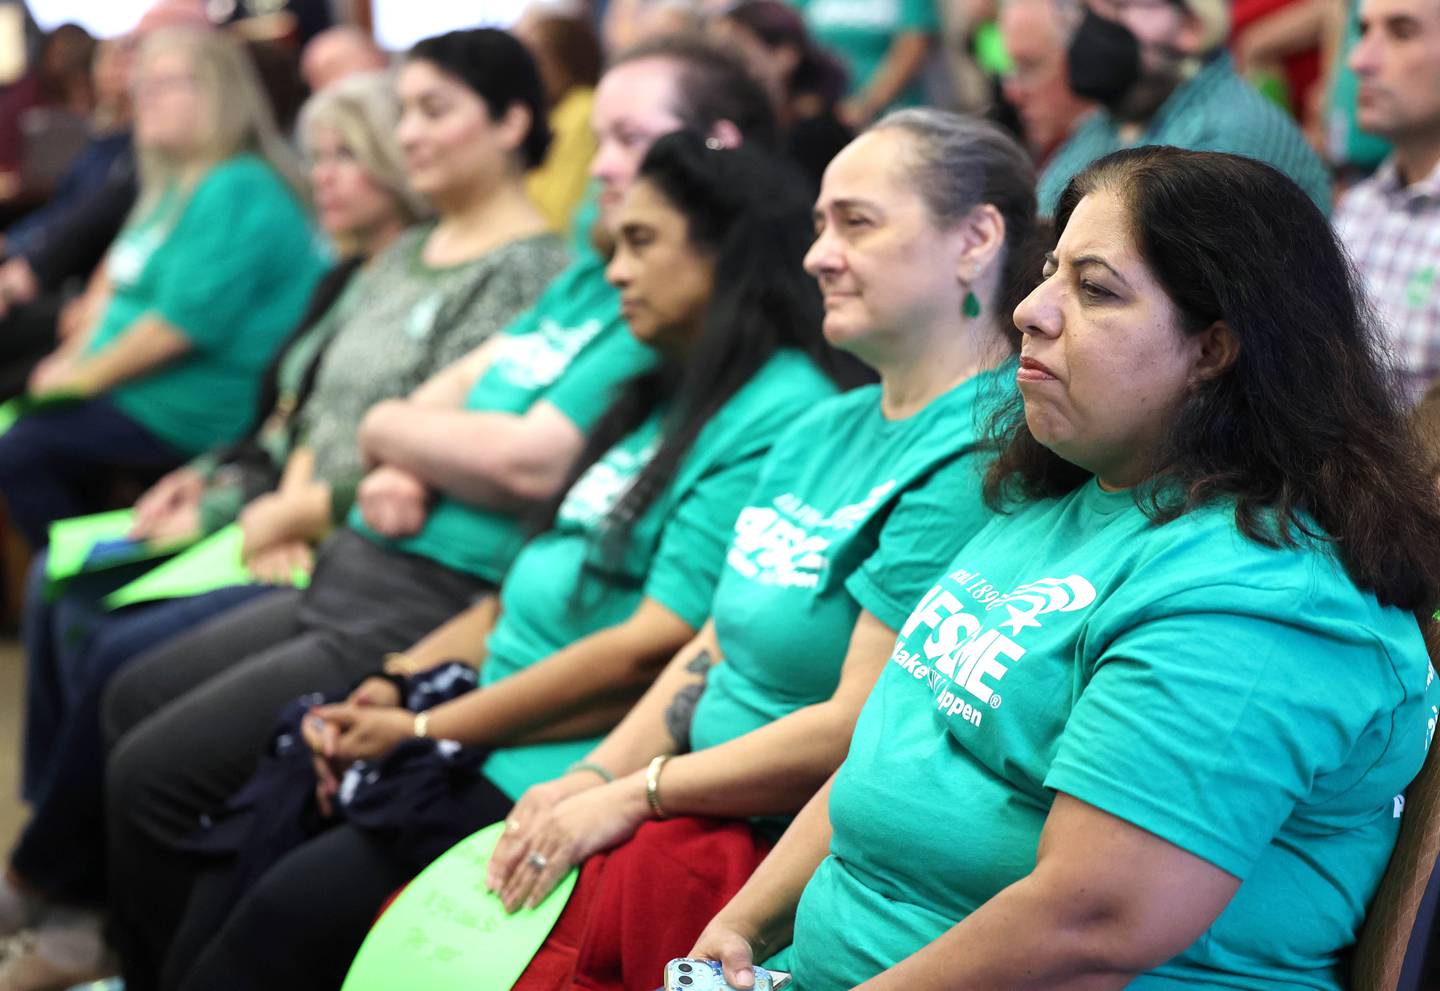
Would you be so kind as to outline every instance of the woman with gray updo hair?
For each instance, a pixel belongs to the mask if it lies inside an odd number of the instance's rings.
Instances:
[[[992,404],[1013,394],[1015,337],[1010,315],[1023,290],[1022,268],[1038,274],[1039,260],[1027,246],[1034,224],[1034,171],[1015,141],[987,123],[934,110],[892,113],[854,140],[828,165],[814,212],[816,238],[804,261],[823,293],[825,338],[878,372],[879,383],[819,404],[777,441],[739,518],[707,624],[610,736],[565,775],[532,788],[516,803],[486,878],[511,909],[538,901],[576,863],[585,867],[557,929],[513,991],[650,987],[661,982],[666,961],[683,951],[759,862],[778,833],[841,763],[860,708],[889,656],[908,609],[987,517],[979,483],[991,456],[982,439]]]

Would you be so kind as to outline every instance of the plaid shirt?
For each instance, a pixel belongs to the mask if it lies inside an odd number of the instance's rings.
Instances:
[[[1339,203],[1334,221],[1339,235],[1362,274],[1412,398],[1417,400],[1428,384],[1440,375],[1440,227],[1440,166],[1424,179],[1402,187],[1394,161],[1391,157],[1370,178],[1352,188]]]

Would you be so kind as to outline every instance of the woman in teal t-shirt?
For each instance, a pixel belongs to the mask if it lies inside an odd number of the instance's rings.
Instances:
[[[403,704],[399,688],[378,678],[359,687],[367,699],[319,709],[302,722],[306,739],[331,759],[317,757],[323,813],[335,802],[345,821],[295,850],[264,874],[238,905],[207,896],[229,871],[200,882],[191,905],[218,905],[227,921],[186,918],[187,929],[214,939],[189,943],[192,959],[169,962],[181,988],[270,985],[301,988],[338,986],[375,913],[390,892],[461,837],[506,815],[514,797],[535,781],[553,776],[619,718],[670,655],[704,624],[732,525],[775,437],[799,413],[835,392],[830,353],[818,335],[818,298],[797,268],[810,225],[802,188],[777,160],[749,148],[728,150],[692,134],[673,134],[656,141],[620,211],[616,255],[607,269],[632,332],[660,354],[659,366],[630,380],[595,427],[550,525],[519,554],[500,589],[500,613],[480,663],[479,688],[417,713]],[[475,749],[443,775],[445,799],[426,804],[418,830],[410,790],[431,779],[415,748],[450,761],[450,740]],[[388,798],[334,789],[327,782],[348,768],[355,780],[371,780]],[[465,671],[449,667],[420,676],[427,685],[453,684]],[[345,885],[344,909],[314,895]],[[291,906],[283,923],[270,909],[277,899]]]
[[[817,206],[817,239],[806,261],[826,297],[826,338],[877,370],[881,383],[821,403],[778,439],[739,516],[705,629],[681,651],[622,724],[564,776],[529,789],[511,814],[486,881],[512,908],[541,899],[572,866],[611,846],[619,850],[586,862],[584,880],[555,932],[516,989],[643,987],[655,983],[676,948],[688,945],[768,849],[770,840],[839,764],[856,716],[911,605],[988,516],[979,486],[988,461],[983,436],[987,414],[1014,392],[1012,312],[1025,267],[1039,271],[1032,244],[1034,172],[1024,151],[996,127],[940,111],[906,111],[890,115],[840,153],[826,171]],[[643,902],[624,895],[639,885],[653,891]],[[673,821],[642,825],[661,811]]]
[[[0,486],[16,523],[34,548],[46,544],[48,523],[86,511],[85,488],[114,468],[159,472],[246,432],[264,371],[297,321],[325,267],[324,253],[302,206],[302,183],[276,128],[248,57],[239,44],[218,33],[173,30],[154,34],[143,46],[136,71],[135,134],[141,177],[140,199],[102,265],[109,301],[97,322],[40,364],[29,383],[33,398],[81,400],[29,414],[0,438]]]
[[[847,759],[740,894],[716,917],[693,952],[722,959],[738,987],[748,987],[746,967],[792,940],[787,959],[797,988],[937,988],[1336,989],[1349,985],[1343,967],[1395,842],[1403,792],[1424,761],[1432,734],[1431,670],[1415,615],[1432,613],[1440,586],[1440,521],[1432,476],[1414,460],[1401,405],[1348,265],[1323,215],[1289,179],[1250,158],[1156,147],[1114,153],[1073,179],[1056,212],[1061,235],[1041,284],[1018,308],[1022,406],[1008,418],[1007,443],[987,477],[987,492],[1004,511],[963,549],[910,615],[857,725]]]

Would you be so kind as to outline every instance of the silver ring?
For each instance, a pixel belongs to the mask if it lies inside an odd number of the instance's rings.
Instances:
[[[543,871],[548,865],[548,858],[544,855],[538,852],[531,852],[527,859],[527,864],[534,869],[538,871]]]

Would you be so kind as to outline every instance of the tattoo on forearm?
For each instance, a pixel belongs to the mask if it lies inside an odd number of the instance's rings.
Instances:
[[[665,714],[666,727],[677,747],[677,752],[685,752],[691,749],[691,727],[697,702],[704,690],[708,674],[715,661],[708,649],[702,649],[686,664],[686,671],[698,676],[696,680],[684,686],[677,692]]]

